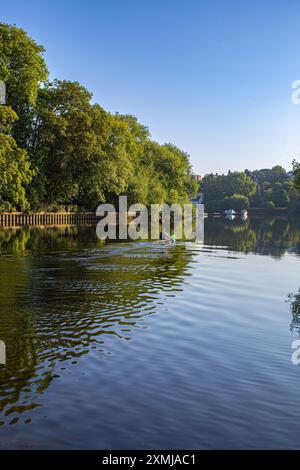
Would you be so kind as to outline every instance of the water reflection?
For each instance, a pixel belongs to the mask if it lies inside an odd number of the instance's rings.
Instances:
[[[209,245],[223,246],[228,247],[233,250],[244,252],[253,252],[265,255],[270,255],[276,258],[280,258],[288,251],[292,251],[300,255],[300,220],[293,217],[279,217],[271,218],[251,216],[245,220],[241,218],[237,218],[231,221],[221,218],[210,218],[205,221],[205,243]]]
[[[2,229],[0,233],[0,339],[6,343],[8,361],[6,366],[0,366],[0,425],[14,424],[32,419],[31,410],[42,405],[42,395],[53,381],[60,378],[64,371],[70,372],[74,364],[89,353],[95,351],[100,359],[111,353],[111,341],[129,341],[135,331],[147,327],[150,316],[161,310],[167,298],[173,296],[184,289],[193,269],[201,269],[201,262],[194,263],[198,248],[182,242],[172,246],[154,244],[146,242],[106,244],[98,240],[93,227],[71,227],[47,228]],[[202,253],[213,251],[212,246],[224,247],[244,253],[253,252],[280,258],[288,251],[300,255],[300,220],[286,218],[266,219],[249,217],[246,221],[238,218],[232,221],[210,218],[205,221],[205,243],[207,247],[202,249]],[[293,319],[291,329],[300,332],[300,291],[292,300]],[[195,286],[191,309],[206,297],[205,282]],[[210,278],[208,270],[207,287],[212,292],[215,288],[216,271],[207,264],[206,269],[212,269]],[[212,317],[219,314],[213,294],[207,307]],[[224,283],[223,294],[227,304],[232,298],[226,289],[231,287]],[[223,259],[230,256],[223,253]]]
[[[300,335],[300,288],[298,294],[289,294],[289,300],[291,304],[291,310],[292,318],[291,327],[290,325],[291,332],[296,332]]]
[[[0,424],[16,424],[21,414],[41,405],[39,398],[52,381],[59,378],[60,372],[75,364],[79,358],[94,349],[100,354],[111,354],[106,339],[114,337],[124,341],[130,339],[133,329],[146,328],[145,317],[156,312],[157,306],[162,304],[165,296],[172,295],[182,288],[191,254],[182,243],[175,246],[154,245],[147,243],[129,243],[104,245],[97,239],[93,228],[84,227],[8,230],[1,231],[0,286],[0,337],[7,345],[7,367],[0,367],[0,409],[3,417]]]
[[[241,252],[253,252],[281,258],[288,250],[300,255],[300,219],[296,217],[272,217],[252,216],[247,218],[239,217],[229,220],[223,217],[210,217],[205,220],[205,244],[212,246],[223,246]],[[94,229],[88,226],[72,227],[42,228],[0,229],[0,254],[24,255],[24,252],[44,252],[56,250],[60,251],[67,250],[75,250],[88,247],[104,246],[106,242],[98,240]],[[166,246],[163,252],[166,256]]]

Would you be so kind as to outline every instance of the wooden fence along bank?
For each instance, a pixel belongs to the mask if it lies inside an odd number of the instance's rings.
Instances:
[[[97,217],[95,212],[62,212],[54,213],[44,212],[28,214],[17,212],[5,213],[0,211],[0,226],[5,227],[34,226],[38,226],[71,225],[88,224],[92,225],[97,223],[101,218]]]

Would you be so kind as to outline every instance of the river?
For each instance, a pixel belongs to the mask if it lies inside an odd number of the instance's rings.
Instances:
[[[190,449],[299,448],[300,418],[300,370],[292,343],[300,337],[300,221],[294,218],[233,220],[208,218],[205,222],[205,245],[180,241],[173,245],[157,245],[147,241],[104,244],[97,239],[94,227],[0,229],[0,340],[6,344],[6,365],[0,365],[0,449]]]

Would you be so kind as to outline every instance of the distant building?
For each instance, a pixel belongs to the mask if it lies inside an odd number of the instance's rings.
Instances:
[[[202,204],[203,202],[203,194],[201,191],[200,187],[200,183],[202,180],[202,176],[200,175],[195,174],[193,175],[195,180],[198,184],[199,185],[197,191],[197,193],[195,197],[191,199],[191,203],[194,204]]]

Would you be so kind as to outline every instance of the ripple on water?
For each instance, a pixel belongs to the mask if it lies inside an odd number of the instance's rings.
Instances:
[[[277,258],[270,256],[259,256],[240,250],[228,249],[220,243],[204,246],[188,243],[164,246],[147,243],[126,243],[97,246],[97,241],[86,241],[77,246],[72,245],[37,252],[33,249],[0,258],[0,339],[6,339],[8,359],[7,367],[0,367],[0,446],[34,448],[163,448],[296,447],[299,428],[299,369],[290,363],[291,342],[296,336],[290,331],[291,315],[287,295],[298,290],[299,257],[291,254]]]

